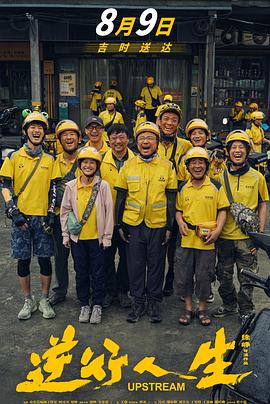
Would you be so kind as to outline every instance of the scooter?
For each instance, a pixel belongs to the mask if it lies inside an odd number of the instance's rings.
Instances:
[[[233,385],[217,385],[213,387],[211,397],[214,403],[220,400],[224,403],[235,402],[244,402],[248,404],[270,404],[270,308],[264,308],[256,315],[255,313],[249,317],[241,327],[235,339],[235,349],[228,352],[224,359],[225,362],[229,362],[232,364],[226,369],[225,373],[230,374],[232,373],[237,374],[252,371],[252,373],[242,380],[239,384]],[[242,269],[242,274],[246,277],[248,285],[263,289],[270,299],[270,277],[264,278],[248,270]],[[257,247],[263,249],[267,254],[270,260],[270,234],[262,233],[249,233],[250,238]],[[250,344],[248,351],[248,366],[244,364],[244,357],[243,336],[247,337]]]
[[[17,135],[20,133],[21,121],[21,110],[17,107],[9,107],[11,108],[6,108],[1,110],[0,113],[0,135]]]

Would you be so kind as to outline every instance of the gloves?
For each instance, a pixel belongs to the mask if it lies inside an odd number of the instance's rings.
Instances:
[[[166,230],[166,231],[163,242],[162,241],[162,246],[168,244],[169,241],[171,237],[172,232],[170,230]]]
[[[27,220],[17,207],[12,200],[8,202],[6,210],[6,214],[8,218],[12,220],[14,224],[18,227],[20,227],[26,224],[27,224]]]
[[[55,219],[55,214],[52,212],[48,212],[48,213],[43,222],[42,225],[45,232],[45,233],[50,234],[54,233],[53,232],[54,223]]]
[[[122,225],[117,226],[118,228],[119,234],[121,238],[124,242],[129,243],[129,240],[130,236],[126,227],[123,223]]]

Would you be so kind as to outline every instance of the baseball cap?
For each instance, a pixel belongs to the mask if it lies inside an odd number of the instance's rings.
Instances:
[[[86,120],[85,127],[86,127],[93,123],[97,124],[103,127],[104,126],[103,122],[101,118],[96,116],[89,116]]]

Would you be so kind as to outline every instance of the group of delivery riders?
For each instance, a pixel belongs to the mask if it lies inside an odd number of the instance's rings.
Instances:
[[[56,127],[56,134],[64,151],[55,158],[43,151],[42,144],[48,125],[47,117],[35,110],[25,117],[22,127],[27,140],[25,144],[6,158],[0,172],[7,216],[12,219],[11,240],[12,255],[17,261],[17,271],[25,302],[18,315],[19,320],[27,320],[38,309],[46,319],[55,317],[54,305],[65,300],[69,285],[68,260],[70,251],[74,264],[77,296],[81,307],[78,321],[93,324],[101,323],[102,311],[117,300],[123,308],[131,308],[127,316],[127,322],[136,323],[146,312],[151,323],[161,322],[161,304],[163,296],[169,296],[175,291],[184,302],[184,307],[178,318],[180,325],[189,325],[195,316],[203,327],[211,325],[211,317],[205,306],[213,300],[211,284],[217,274],[222,305],[211,313],[216,318],[238,314],[243,322],[254,310],[252,287],[245,285],[245,278],[240,271],[242,267],[257,272],[257,249],[232,216],[225,182],[229,183],[233,199],[258,213],[260,231],[264,231],[268,193],[265,177],[248,165],[247,158],[253,146],[251,138],[244,130],[236,129],[228,134],[224,151],[222,145],[210,155],[205,147],[210,138],[210,131],[206,122],[200,119],[192,119],[185,127],[186,140],[178,136],[182,115],[180,107],[170,101],[160,108],[156,123],[147,120],[137,125],[135,131],[136,155],[129,148],[128,131],[122,123],[115,123],[106,128],[102,116],[92,115],[87,118],[84,131],[89,139],[85,145],[81,146],[82,133],[78,125],[72,120],[61,120]],[[38,304],[32,294],[30,283],[30,263],[32,255],[37,256],[40,269],[41,295]],[[50,293],[52,272],[51,256],[55,256],[55,282]],[[235,263],[240,287],[237,293],[233,279]],[[119,255],[117,269],[115,260],[117,250]],[[166,255],[168,262],[168,270],[165,277]]]

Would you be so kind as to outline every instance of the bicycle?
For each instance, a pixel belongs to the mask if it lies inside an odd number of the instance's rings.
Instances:
[[[249,404],[270,404],[270,309],[264,308],[256,315],[255,313],[250,316],[241,327],[235,339],[235,349],[228,352],[224,359],[227,362],[231,362],[231,365],[226,369],[225,373],[244,373],[248,371],[252,371],[252,373],[241,381],[241,383],[234,385],[217,385],[212,388],[211,398],[215,403],[215,400],[224,400],[225,403],[234,402],[241,399],[246,401]],[[270,276],[264,278],[247,270],[243,269],[241,272],[251,281],[246,284],[263,289],[270,299]],[[250,233],[249,235],[254,244],[265,251],[270,259],[270,234],[262,233]],[[242,336],[250,336],[250,344],[248,352],[248,366],[244,365],[243,357]]]

